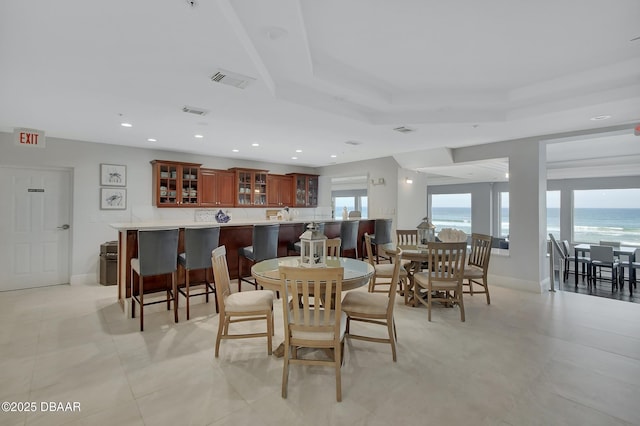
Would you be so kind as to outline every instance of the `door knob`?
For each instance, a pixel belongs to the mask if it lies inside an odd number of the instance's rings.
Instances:
[[[56,227],[59,229],[61,229],[66,230],[70,228],[70,225],[69,224],[65,224],[61,226]]]

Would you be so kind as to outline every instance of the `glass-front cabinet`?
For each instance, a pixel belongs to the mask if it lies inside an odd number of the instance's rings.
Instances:
[[[295,183],[294,186],[294,196],[295,206],[300,207],[314,207],[318,205],[318,176],[316,175],[292,174]]]
[[[261,206],[267,206],[267,170],[242,169],[234,168],[229,170],[235,171],[237,187],[236,204],[237,207]]]
[[[153,160],[151,162],[153,169],[153,183],[154,187],[153,194],[154,198],[153,203],[158,207],[193,207],[199,205],[199,192],[200,164]]]

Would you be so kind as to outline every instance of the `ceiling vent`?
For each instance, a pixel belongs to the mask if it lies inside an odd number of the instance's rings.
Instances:
[[[228,71],[219,68],[215,74],[211,76],[211,80],[214,82],[220,83],[232,86],[238,88],[243,89],[248,86],[252,82],[256,79],[241,74]]]
[[[401,126],[393,129],[395,131],[402,133],[408,133],[415,132],[415,129],[410,128],[405,126]]]
[[[344,143],[350,145],[354,146],[357,146],[362,144],[362,142],[355,141],[351,140],[347,141]]]
[[[203,116],[207,114],[208,112],[209,111],[199,108],[198,108],[187,106],[182,107],[182,111],[187,113],[194,114],[199,116]]]

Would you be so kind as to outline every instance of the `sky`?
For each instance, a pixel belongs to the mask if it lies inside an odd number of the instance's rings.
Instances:
[[[635,189],[618,189],[596,190],[574,190],[574,208],[636,208],[640,209],[640,188]],[[441,207],[470,207],[471,203],[471,194],[434,194],[433,197],[437,199],[437,205]],[[560,208],[560,191],[549,191],[547,194],[547,207],[554,208]],[[503,207],[508,207],[508,197],[502,197],[502,203]]]

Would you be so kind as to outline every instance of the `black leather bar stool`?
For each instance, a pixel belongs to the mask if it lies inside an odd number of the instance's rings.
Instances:
[[[348,250],[354,250],[355,254],[354,258],[358,259],[358,254],[357,250],[358,242],[357,238],[359,225],[359,220],[347,220],[341,222],[340,236],[341,240],[341,255],[344,256],[344,252]]]
[[[252,285],[257,289],[257,282],[245,279],[242,274],[244,261],[249,260],[251,265],[261,261],[278,257],[278,244],[279,224],[270,224],[266,225],[253,225],[252,245],[247,247],[242,247],[238,249],[238,291],[241,292],[241,282],[244,281]]]
[[[380,261],[380,245],[388,244],[392,242],[392,219],[376,219],[374,225],[374,235],[371,235],[371,245],[375,252],[376,260],[377,265]],[[391,261],[391,258],[387,256],[383,256],[383,259],[387,259]],[[363,250],[363,257],[365,254]]]
[[[166,302],[168,311],[173,298],[174,304],[174,321],[178,323],[178,316],[176,300],[176,282],[178,239],[179,229],[165,229],[163,230],[138,230],[138,258],[131,258],[131,304],[132,318],[135,318],[135,306],[137,302],[140,307],[140,331],[144,331],[144,306],[164,302],[164,300],[156,300],[144,303],[144,277],[160,275],[171,274],[171,287],[166,288],[167,297]],[[139,275],[139,283],[136,290],[134,278],[134,272]]]
[[[187,320],[190,320],[190,297],[205,295],[206,304],[209,302],[209,293],[213,293],[216,298],[216,312],[218,311],[217,302],[217,295],[209,279],[209,272],[211,269],[211,252],[219,246],[220,227],[210,227],[208,228],[186,228],[184,232],[184,252],[178,255],[178,264],[182,266],[185,270],[185,281],[184,292],[180,286],[177,291],[186,298],[186,312]],[[190,293],[190,271],[204,269],[204,292]],[[176,305],[178,305],[178,297],[176,297]]]

